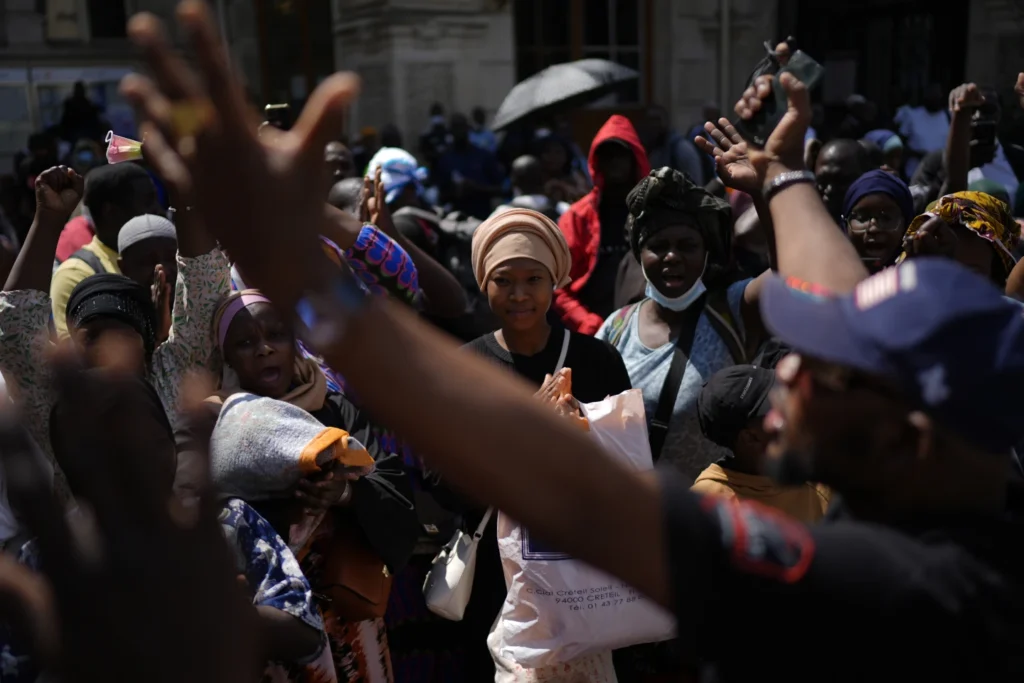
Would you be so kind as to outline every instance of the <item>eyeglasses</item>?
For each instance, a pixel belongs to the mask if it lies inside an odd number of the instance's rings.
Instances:
[[[847,217],[847,221],[850,231],[855,232],[866,232],[873,221],[877,228],[882,231],[895,232],[901,228],[903,223],[902,216],[890,212],[885,210],[855,210]]]

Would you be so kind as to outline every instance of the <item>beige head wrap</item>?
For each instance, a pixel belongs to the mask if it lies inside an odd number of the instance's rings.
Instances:
[[[557,225],[544,215],[532,210],[515,208],[493,215],[475,229],[472,240],[472,261],[475,277],[480,288],[484,289],[493,271],[501,265],[515,259],[526,258],[539,262],[549,270],[556,288],[564,286],[570,282],[571,255],[565,239]]]

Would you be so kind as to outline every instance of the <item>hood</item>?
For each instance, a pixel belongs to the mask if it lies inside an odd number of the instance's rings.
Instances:
[[[595,186],[598,190],[603,189],[604,183],[603,177],[596,168],[596,150],[601,144],[610,140],[619,140],[628,145],[632,151],[636,160],[637,172],[635,183],[647,176],[650,171],[650,165],[646,152],[632,123],[625,117],[621,115],[613,115],[605,123],[594,137],[588,157],[588,167]]]

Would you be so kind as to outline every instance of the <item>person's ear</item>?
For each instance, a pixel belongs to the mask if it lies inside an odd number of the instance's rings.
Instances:
[[[907,417],[907,422],[914,434],[915,447],[914,451],[918,461],[924,461],[933,456],[934,452],[935,438],[935,427],[934,423],[930,417],[921,411],[913,411]]]

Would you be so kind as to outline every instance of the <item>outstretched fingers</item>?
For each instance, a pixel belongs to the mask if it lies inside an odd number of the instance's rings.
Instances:
[[[707,154],[717,157],[723,154],[722,150],[714,143],[703,136],[695,136],[694,142],[700,150]]]
[[[128,34],[132,41],[142,50],[144,58],[152,71],[160,90],[171,100],[178,100],[198,98],[203,95],[199,80],[183,59],[173,51],[162,21],[152,14],[144,12],[132,17],[128,24]]]
[[[319,168],[323,166],[323,150],[328,143],[336,139],[344,124],[344,118],[348,108],[358,95],[360,88],[360,80],[354,73],[335,73],[325,80],[312,94],[291,131],[300,154],[306,158],[307,163],[317,163]]]
[[[237,80],[231,75],[228,61],[221,37],[207,3],[197,0],[187,0],[178,6],[178,20],[186,30],[197,56],[201,74],[206,85],[209,97],[217,109],[220,120],[227,131],[240,131],[249,129],[249,118],[246,113],[245,99]]]
[[[722,150],[727,152],[732,146],[732,142],[718,125],[709,121],[705,123],[704,128]]]
[[[732,123],[732,122],[723,117],[719,119],[719,128],[723,130],[726,136],[730,139],[733,144],[741,144],[745,142],[743,138]]]

